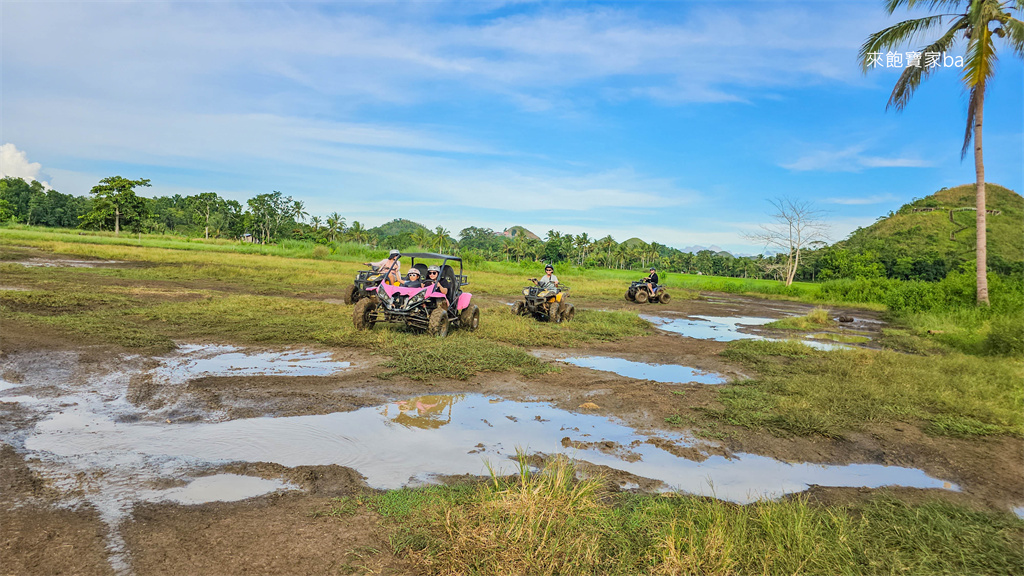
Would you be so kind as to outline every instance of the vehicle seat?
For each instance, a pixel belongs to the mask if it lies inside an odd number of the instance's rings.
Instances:
[[[449,292],[446,298],[451,302],[455,302],[455,298],[461,293],[461,288],[457,282],[456,279],[453,268],[449,265],[445,264],[441,268],[439,275],[439,279],[444,285],[448,287]]]

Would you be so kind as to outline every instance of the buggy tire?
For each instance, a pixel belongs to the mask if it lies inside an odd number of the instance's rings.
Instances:
[[[567,303],[562,306],[561,314],[563,322],[567,322],[573,320],[575,313],[575,309],[574,305],[570,303]]]
[[[649,293],[645,290],[637,290],[635,297],[636,302],[642,304],[647,303],[649,299]]]
[[[659,294],[659,302],[663,304],[667,304],[670,301],[671,297],[667,290],[662,290]]]
[[[560,309],[560,304],[556,301],[549,303],[548,314],[548,321],[554,323],[559,323],[562,321],[562,317]]]
[[[354,284],[350,286],[343,292],[342,297],[343,301],[346,305],[350,305],[356,302],[360,299],[358,293],[358,287]]]
[[[372,299],[366,298],[358,301],[353,309],[353,324],[357,330],[368,330],[373,328],[375,323],[372,319],[373,314],[376,309],[376,304]]]
[[[475,331],[479,324],[480,313],[479,308],[475,305],[470,305],[461,311],[460,316],[460,329],[464,329],[470,331]]]
[[[428,332],[430,335],[443,338],[447,336],[450,322],[448,315],[447,310],[437,308],[429,315]]]
[[[629,301],[633,301],[634,299],[630,292],[630,290],[627,290],[624,297],[625,297],[625,300]]]
[[[525,303],[521,301],[518,301],[512,304],[511,310],[511,314],[519,316],[526,314],[526,307]]]

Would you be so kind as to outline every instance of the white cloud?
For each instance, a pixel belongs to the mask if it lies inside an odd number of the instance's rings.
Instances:
[[[50,188],[49,182],[39,180],[40,172],[42,167],[40,163],[28,161],[26,153],[17,149],[15,145],[11,143],[4,143],[0,148],[0,177],[18,177],[30,182],[34,180],[39,182],[46,188]]]
[[[868,205],[879,204],[898,200],[898,197],[890,193],[882,194],[869,196],[844,198],[835,197],[822,200],[822,202],[827,203],[845,205]]]
[[[808,153],[792,162],[780,164],[781,167],[795,171],[861,172],[865,169],[898,167],[911,168],[921,168],[934,166],[931,162],[913,156],[903,157],[884,157],[864,154],[867,145],[855,145],[839,150],[819,150]]]

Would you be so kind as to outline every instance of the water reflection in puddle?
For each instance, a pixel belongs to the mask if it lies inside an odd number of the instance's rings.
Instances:
[[[593,356],[564,358],[559,361],[586,368],[611,372],[631,378],[651,380],[666,383],[683,383],[722,384],[728,381],[726,377],[717,373],[700,370],[686,366],[667,364],[651,364],[631,361],[620,358]]]
[[[728,342],[743,339],[778,341],[783,339],[770,338],[749,331],[750,329],[762,326],[776,320],[771,318],[752,317],[742,316],[734,317],[694,316],[690,318],[673,318],[645,315],[639,316],[652,323],[658,328],[692,338]],[[810,336],[803,339],[791,339],[813,348],[826,351],[845,350],[854,348],[846,344],[811,338]]]
[[[1020,506],[1018,507],[1014,507],[1012,510],[1015,515],[1019,518],[1023,520],[1024,520],[1024,506]]]
[[[279,491],[294,489],[295,487],[279,480],[270,480],[256,477],[231,474],[218,474],[198,478],[185,486],[169,489],[157,494],[154,499],[174,502],[182,504],[198,504],[218,501],[231,502]]]
[[[328,376],[350,366],[350,362],[338,362],[333,360],[330,353],[298,350],[278,352],[244,352],[232,346],[218,345],[180,345],[176,355],[161,359],[161,365],[154,371],[156,376],[176,385],[202,376],[252,376],[261,375],[284,376]]]
[[[751,454],[738,454],[732,460],[715,455],[702,462],[691,461],[644,442],[653,437],[601,416],[568,412],[544,403],[493,401],[479,395],[460,396],[427,396],[346,413],[278,418],[258,418],[224,422],[165,425],[151,422],[120,423],[84,407],[74,407],[38,423],[24,445],[37,457],[56,468],[69,467],[78,471],[102,469],[138,482],[139,475],[175,476],[192,467],[235,461],[272,462],[287,466],[336,464],[355,468],[375,488],[396,488],[441,474],[486,474],[485,459],[502,474],[515,471],[509,459],[521,447],[535,453],[563,453],[563,437],[573,442],[611,442],[619,448],[611,452],[580,448],[574,457],[662,482],[669,488],[741,502],[803,490],[810,485],[874,487],[894,485],[941,489],[945,483],[914,469],[869,465],[829,466],[810,464],[790,464]],[[659,433],[659,437],[684,445],[684,436]]]

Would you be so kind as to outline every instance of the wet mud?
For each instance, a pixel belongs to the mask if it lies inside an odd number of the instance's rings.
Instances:
[[[184,343],[169,354],[149,355],[67,341],[55,333],[6,324],[0,368],[0,427],[4,540],[2,564],[14,573],[410,573],[416,568],[391,555],[379,534],[379,519],[362,507],[343,518],[322,514],[338,498],[384,489],[484,476],[487,464],[511,473],[515,452],[525,450],[535,465],[559,453],[578,459],[582,471],[602,473],[614,489],[650,492],[681,490],[740,502],[805,493],[823,503],[851,501],[881,489],[948,499],[978,507],[1007,509],[1024,506],[1022,442],[1013,438],[962,440],[929,437],[913,424],[877,427],[841,439],[783,438],[736,428],[719,441],[701,439],[665,421],[716,405],[716,385],[753,377],[718,356],[728,343],[660,329],[650,336],[571,349],[533,350],[560,370],[532,380],[506,373],[480,375],[467,381],[418,382],[398,377],[379,379],[379,358],[357,349],[275,349]],[[682,324],[736,316],[767,320],[808,313],[810,305],[713,295],[709,300],[681,301],[643,311]],[[717,322],[716,332],[773,338],[758,322]],[[870,338],[880,330],[880,320],[868,311],[835,310],[858,318],[854,329]]]

